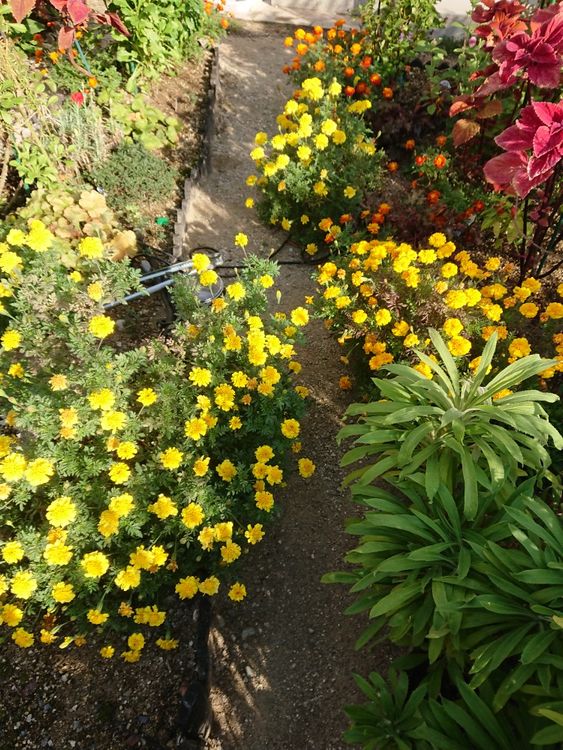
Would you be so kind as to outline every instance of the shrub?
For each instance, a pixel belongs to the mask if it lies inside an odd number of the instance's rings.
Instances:
[[[112,153],[106,161],[96,166],[89,174],[89,179],[95,186],[103,189],[111,207],[123,216],[126,220],[137,219],[140,212],[140,205],[165,199],[176,189],[177,172],[163,158],[149,152],[141,145],[122,143]]]
[[[3,632],[24,648],[36,642],[81,643],[92,626],[105,638],[101,656],[111,657],[118,648],[126,661],[136,661],[152,627],[159,628],[157,644],[164,649],[178,645],[167,623],[170,593],[185,601],[199,594],[213,596],[228,582],[230,599],[241,600],[247,591],[232,573],[232,563],[261,539],[274,503],[272,491],[283,481],[282,457],[299,432],[299,418],[306,390],[293,386],[294,343],[307,314],[301,310],[292,326],[282,313],[268,314],[265,290],[272,285],[276,267],[266,261],[251,261],[238,279],[227,287],[227,296],[208,307],[197,304],[198,284],[187,279],[178,290],[178,309],[190,317],[179,320],[170,338],[122,353],[110,343],[118,336],[115,322],[104,310],[104,302],[117,300],[138,287],[138,273],[126,262],[112,262],[113,250],[96,235],[67,240],[56,236],[37,218],[18,223],[7,234],[0,261],[4,314],[8,316],[1,340],[2,396],[8,424],[1,441],[0,573]],[[205,255],[193,256],[202,286],[213,284],[216,277]]]

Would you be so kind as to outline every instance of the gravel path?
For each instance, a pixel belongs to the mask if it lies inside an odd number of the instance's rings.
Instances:
[[[214,750],[339,750],[346,747],[340,736],[347,723],[342,706],[357,699],[351,672],[384,669],[389,659],[386,651],[355,653],[353,647],[363,624],[342,614],[349,601],[342,587],[322,585],[320,579],[324,572],[340,568],[350,541],[342,531],[345,518],[354,514],[347,494],[339,489],[344,476],[338,467],[338,451],[335,440],[347,399],[337,386],[341,370],[339,347],[317,320],[307,328],[307,344],[300,353],[303,383],[311,389],[309,412],[303,423],[304,454],[314,460],[318,471],[308,483],[292,475],[277,501],[283,512],[263,543],[249,556],[240,573],[250,593],[242,605],[226,606],[218,613],[212,635],[215,671],[211,685],[215,725],[208,747]],[[212,155],[213,171],[194,192],[186,246],[211,245],[225,250],[228,258],[238,257],[231,244],[235,233],[243,230],[249,237],[249,251],[266,254],[281,243],[283,235],[261,224],[243,204],[247,193],[244,182],[252,164],[248,156],[257,130],[272,131],[275,118],[291,90],[280,70],[288,55],[281,42],[288,29],[245,23],[221,45],[221,91],[218,108],[218,127]],[[304,302],[304,296],[313,293],[309,266],[283,266],[281,273],[282,303],[289,309]],[[291,249],[285,248],[279,257],[291,258]]]

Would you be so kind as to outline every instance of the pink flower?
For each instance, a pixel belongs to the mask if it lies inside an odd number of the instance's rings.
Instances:
[[[510,86],[516,79],[516,74],[522,70],[526,73],[531,83],[543,88],[557,88],[560,82],[561,56],[563,49],[563,13],[559,13],[536,28],[531,36],[525,32],[519,32],[498,43],[492,53],[493,58],[499,66],[499,76],[502,83]]]
[[[547,180],[563,157],[563,103],[556,104],[548,102],[533,102],[521,111],[519,120],[500,134],[495,140],[497,144],[508,152],[493,158],[485,164],[484,171],[486,179],[494,185],[496,189],[512,189],[521,197],[525,197],[533,187]],[[527,151],[532,151],[528,156]]]

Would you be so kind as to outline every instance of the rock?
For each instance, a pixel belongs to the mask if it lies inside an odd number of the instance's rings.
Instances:
[[[245,641],[256,634],[256,630],[252,627],[249,627],[242,630],[242,637],[243,641]]]
[[[255,673],[251,667],[247,665],[245,668],[246,675],[249,677],[254,677],[255,675]]]

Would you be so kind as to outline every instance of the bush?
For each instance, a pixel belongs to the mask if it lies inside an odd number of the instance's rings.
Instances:
[[[293,324],[282,313],[268,314],[266,295],[277,269],[266,261],[250,261],[240,277],[227,287],[227,296],[206,307],[197,302],[198,285],[188,279],[177,289],[178,308],[182,316],[169,339],[121,353],[111,343],[118,335],[115,322],[104,310],[104,302],[117,300],[138,287],[138,273],[127,262],[112,262],[112,248],[96,235],[65,239],[55,236],[41,220],[31,219],[26,225],[20,221],[8,232],[0,260],[5,323],[1,341],[2,395],[7,427],[1,441],[0,573],[3,632],[24,648],[37,641],[80,644],[93,625],[103,636],[102,656],[111,657],[118,648],[126,661],[136,661],[152,627],[159,628],[156,644],[165,649],[178,645],[166,622],[170,593],[185,601],[198,594],[212,596],[224,585],[235,602],[246,596],[245,586],[234,577],[231,564],[261,539],[274,504],[273,490],[283,481],[283,456],[299,433],[299,417],[307,390],[293,386],[294,344],[308,315],[304,309],[293,313]],[[204,254],[193,256],[203,287],[215,283],[216,275]]]
[[[139,220],[140,205],[168,198],[176,188],[177,172],[163,158],[149,152],[141,144],[122,143],[112,153],[107,160],[92,170],[89,175],[89,180],[97,187],[102,188],[111,207],[129,221]]]

